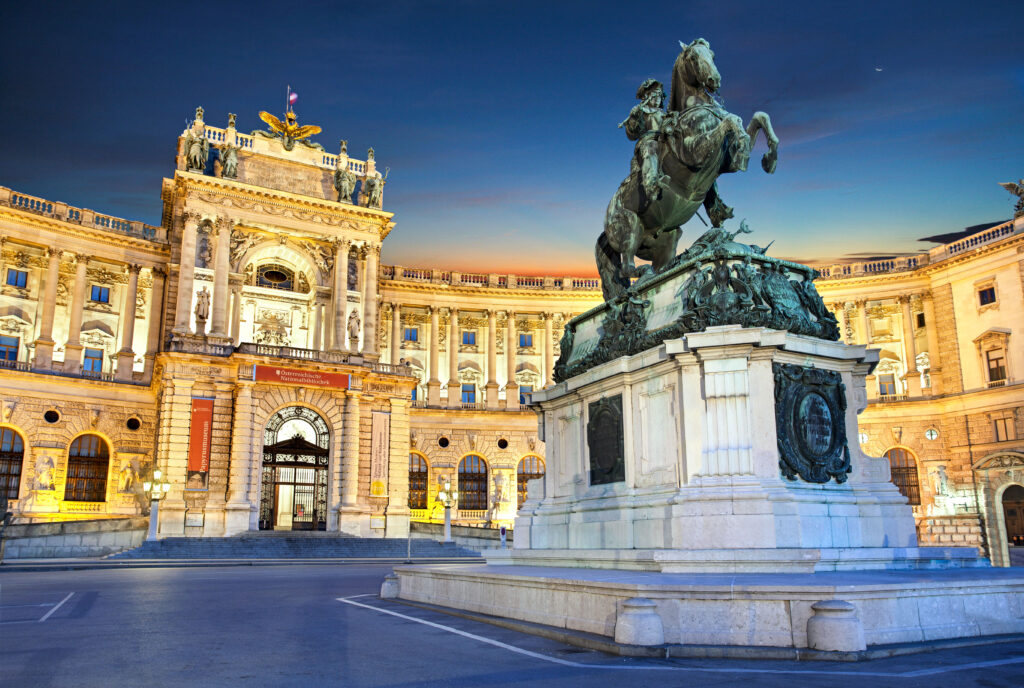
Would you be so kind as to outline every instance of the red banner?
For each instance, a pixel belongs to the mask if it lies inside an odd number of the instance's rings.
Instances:
[[[254,381],[260,381],[312,386],[326,387],[338,389],[349,389],[350,378],[349,374],[334,373],[311,370],[288,368],[260,365],[254,365]]]
[[[207,473],[209,468],[212,433],[213,407],[213,399],[198,399],[192,399],[188,460],[188,471],[191,477],[191,473]]]

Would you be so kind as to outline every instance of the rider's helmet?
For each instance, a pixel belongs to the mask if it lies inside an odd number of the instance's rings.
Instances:
[[[636,94],[636,98],[643,101],[653,90],[659,90],[664,98],[664,89],[661,82],[652,78],[647,78],[639,87]]]

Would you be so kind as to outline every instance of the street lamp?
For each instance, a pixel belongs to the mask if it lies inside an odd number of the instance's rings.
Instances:
[[[145,481],[143,484],[144,491],[150,494],[151,502],[151,506],[149,530],[147,537],[147,541],[157,541],[159,503],[160,499],[170,490],[171,485],[161,480],[163,472],[159,469],[154,469],[153,474],[152,481]]]
[[[444,538],[443,542],[448,543],[452,542],[451,533],[451,508],[458,498],[458,492],[451,489],[450,479],[444,477],[442,487],[437,494],[437,498],[441,501],[444,506]]]

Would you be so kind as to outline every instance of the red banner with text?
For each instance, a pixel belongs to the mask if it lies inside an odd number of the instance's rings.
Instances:
[[[207,482],[210,460],[212,433],[213,409],[214,399],[198,399],[192,399],[186,489],[206,490],[208,486]]]
[[[275,366],[255,365],[253,380],[258,381],[324,387],[339,389],[349,389],[350,378],[349,374],[334,373],[312,370],[277,367]]]

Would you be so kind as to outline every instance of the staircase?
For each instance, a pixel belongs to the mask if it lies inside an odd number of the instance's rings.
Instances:
[[[406,559],[408,540],[389,538],[360,538],[334,533],[314,532],[299,534],[290,531],[286,534],[269,532],[265,534],[248,534],[234,537],[206,538],[171,537],[155,541],[146,541],[141,546],[107,557],[111,559],[318,559],[324,558],[355,559],[367,558]],[[413,539],[411,543],[411,557],[416,559],[433,558],[480,558],[478,553],[451,543],[447,544],[433,540]]]

